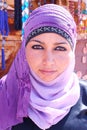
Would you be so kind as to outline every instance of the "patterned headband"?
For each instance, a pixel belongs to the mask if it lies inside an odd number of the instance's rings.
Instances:
[[[43,26],[45,27],[40,27],[32,31],[27,38],[26,42],[26,46],[27,44],[30,40],[31,39],[34,37],[43,33],[50,33],[50,32],[58,34],[65,38],[70,44],[72,48],[72,40],[70,36],[63,30],[59,28],[55,27],[47,26]]]

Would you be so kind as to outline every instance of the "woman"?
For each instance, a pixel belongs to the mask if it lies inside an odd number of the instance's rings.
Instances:
[[[86,94],[87,92],[86,83],[82,82],[80,84],[75,72],[74,74],[75,59],[76,33],[76,25],[72,17],[68,11],[62,7],[54,4],[46,4],[34,10],[29,18],[26,23],[24,28],[25,32],[23,41],[20,49],[16,57],[8,74],[2,78],[0,82],[1,86],[0,91],[0,130],[10,129],[13,130],[54,130],[76,130],[80,129],[83,130],[87,130],[87,118],[86,111],[87,107]]]

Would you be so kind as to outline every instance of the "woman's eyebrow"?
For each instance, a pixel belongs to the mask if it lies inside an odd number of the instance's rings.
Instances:
[[[41,44],[43,44],[45,43],[39,40],[33,39],[31,40],[30,41],[30,42],[35,41],[33,42],[37,42]]]
[[[33,39],[31,40],[30,41],[30,42],[35,41],[33,42],[37,42],[41,44],[43,44],[45,43],[39,40]],[[55,42],[54,45],[56,45],[67,44],[67,42],[63,41],[65,42],[62,42],[58,41],[60,42]]]
[[[65,41],[63,42],[59,42],[53,43],[56,45],[63,44],[67,44],[67,42]]]

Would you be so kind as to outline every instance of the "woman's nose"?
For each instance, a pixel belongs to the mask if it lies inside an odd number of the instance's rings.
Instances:
[[[50,65],[53,65],[55,61],[54,58],[54,56],[52,52],[45,52],[44,58],[43,61],[44,65],[48,65],[46,66]]]

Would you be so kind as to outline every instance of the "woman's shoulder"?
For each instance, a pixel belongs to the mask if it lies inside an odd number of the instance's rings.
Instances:
[[[84,88],[87,87],[87,80],[80,79],[79,82],[80,86]]]
[[[83,92],[84,93],[87,95],[87,80],[84,80],[80,79],[79,82],[81,93]]]

